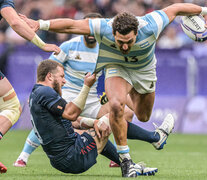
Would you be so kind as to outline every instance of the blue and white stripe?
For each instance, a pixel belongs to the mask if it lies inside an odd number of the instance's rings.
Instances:
[[[117,46],[116,46],[114,37],[112,33],[112,25],[113,19],[89,19],[89,23],[91,34],[95,36],[99,43],[100,47],[99,54],[95,71],[98,72],[107,65],[112,64],[116,64],[124,66],[130,69],[149,70],[155,68],[156,63],[156,59],[154,54],[156,41],[163,30],[169,23],[169,20],[167,16],[164,11],[160,10],[161,11],[155,11],[146,15],[141,17],[137,17],[139,22],[138,31],[138,35],[135,44],[131,49],[130,53],[126,55],[122,54]]]
[[[53,54],[48,58],[59,62],[64,65],[66,83],[63,89],[69,89],[70,91],[79,92],[81,89],[84,83],[84,78],[86,73],[89,72],[93,72],[95,68],[98,54],[99,47],[98,42],[95,48],[89,48],[85,46],[84,42],[84,38],[83,36],[79,36],[72,39],[61,44],[60,49],[61,47],[61,52],[57,56]],[[89,94],[97,94],[97,82],[95,82],[91,89]],[[97,79],[101,74],[100,72],[97,76]]]

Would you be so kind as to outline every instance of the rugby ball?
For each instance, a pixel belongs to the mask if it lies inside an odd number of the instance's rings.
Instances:
[[[181,21],[181,26],[185,34],[189,37],[195,41],[202,42],[206,40],[207,38],[207,29],[205,27],[205,20],[203,16],[199,15],[194,15],[192,16],[182,16]]]

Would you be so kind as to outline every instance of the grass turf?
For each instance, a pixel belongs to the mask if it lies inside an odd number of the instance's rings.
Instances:
[[[169,138],[166,145],[163,150],[157,151],[150,144],[143,142],[134,140],[132,141],[128,141],[130,148],[130,153],[134,162],[144,161],[149,166],[158,168],[158,172],[155,176],[147,177],[138,177],[139,179],[168,180],[202,180],[207,179],[207,173],[206,169],[207,165],[207,135],[194,135],[172,134]],[[5,180],[47,180],[84,179],[88,179],[92,180],[99,179],[120,179],[121,175],[121,172],[119,168],[108,168],[109,160],[103,157],[98,157],[97,164],[86,172],[79,175],[65,174],[58,171],[51,166],[47,157],[41,147],[34,152],[30,158],[26,168],[19,168],[11,166],[18,156],[22,149],[26,138],[29,132],[30,131],[9,131],[0,143],[0,161],[7,166],[8,170],[6,174],[0,174],[0,179]]]

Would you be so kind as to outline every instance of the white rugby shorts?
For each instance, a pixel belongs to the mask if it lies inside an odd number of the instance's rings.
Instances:
[[[96,119],[101,107],[101,105],[99,101],[98,95],[96,94],[89,94],[87,98],[85,106],[81,114],[80,115],[80,116]],[[78,96],[79,92],[73,92],[68,89],[63,89],[62,92],[62,97],[67,101],[65,102],[70,102]]]
[[[123,66],[117,65],[107,65],[105,71],[105,79],[109,78],[110,77],[121,77],[124,79],[135,88],[136,91],[141,94],[151,93],[155,91],[157,78],[156,76],[156,72],[155,68],[154,68],[150,70],[143,71],[130,69]]]

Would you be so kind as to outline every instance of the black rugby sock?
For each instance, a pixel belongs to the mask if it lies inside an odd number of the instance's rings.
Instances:
[[[119,154],[118,154],[116,149],[114,145],[112,144],[110,140],[109,139],[103,150],[101,153],[101,155],[102,155],[106,157],[111,160],[120,165]]]
[[[154,131],[152,132],[153,131],[148,131],[132,123],[128,122],[127,138],[130,139],[135,139],[145,141],[150,143],[157,142],[159,141],[160,137],[159,133],[155,133]]]

